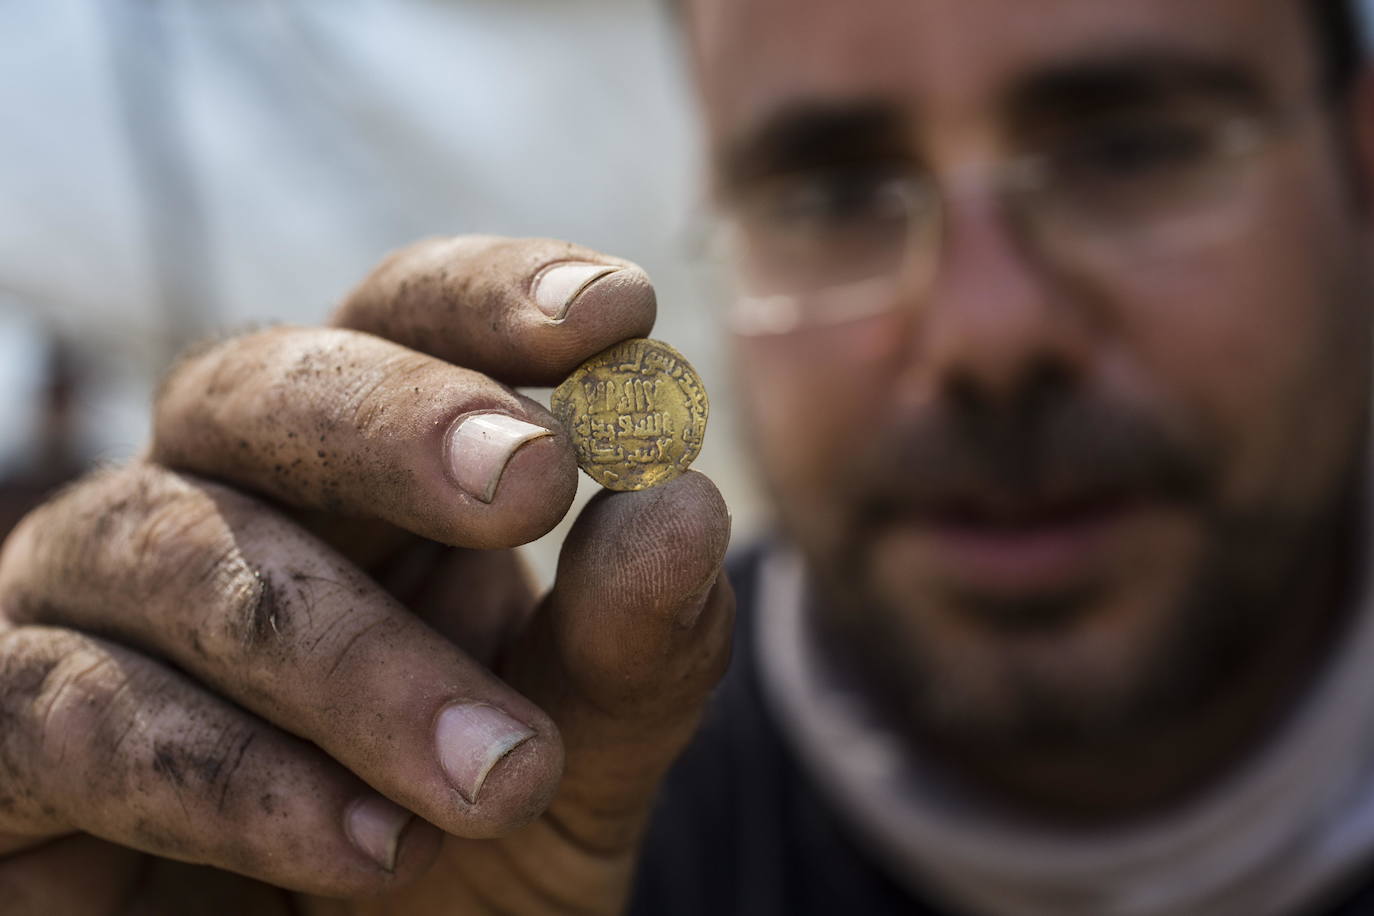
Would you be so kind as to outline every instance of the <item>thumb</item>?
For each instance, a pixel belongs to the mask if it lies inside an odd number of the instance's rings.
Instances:
[[[548,712],[562,732],[566,753],[564,779],[548,813],[571,842],[604,855],[628,852],[636,845],[663,775],[694,733],[705,701],[728,664],[734,607],[733,594],[720,572],[729,538],[730,518],[720,494],[707,477],[692,472],[643,492],[601,493],[586,506],[564,545],[554,587],[506,673],[512,684]]]

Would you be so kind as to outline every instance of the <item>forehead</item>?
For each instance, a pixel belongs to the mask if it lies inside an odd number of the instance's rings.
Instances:
[[[925,118],[979,117],[1017,82],[1041,69],[1071,67],[1075,60],[1154,52],[1175,53],[1246,67],[1277,84],[1274,90],[1298,93],[1315,80],[1315,54],[1303,0],[690,0],[692,36],[700,87],[713,135],[731,134],[789,104],[879,98]]]

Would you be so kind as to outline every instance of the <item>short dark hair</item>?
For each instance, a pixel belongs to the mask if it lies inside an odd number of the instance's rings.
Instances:
[[[1356,7],[1356,0],[1306,0],[1312,20],[1318,51],[1323,62],[1323,87],[1332,98],[1344,99],[1352,88],[1363,64],[1364,48],[1361,30],[1362,18]],[[667,0],[667,5],[674,17],[680,19],[689,0]]]
[[[1363,65],[1364,48],[1361,30],[1361,17],[1356,8],[1356,0],[1308,0],[1320,57],[1323,63],[1323,87],[1332,98],[1344,100],[1349,94]]]

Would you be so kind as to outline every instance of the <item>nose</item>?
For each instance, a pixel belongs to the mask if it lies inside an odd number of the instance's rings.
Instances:
[[[1005,407],[1051,381],[1063,384],[1081,377],[1088,363],[1088,328],[1071,292],[1029,251],[994,193],[948,194],[941,254],[918,321],[915,353],[910,367],[918,379],[918,387],[927,397],[952,399],[991,408]]]

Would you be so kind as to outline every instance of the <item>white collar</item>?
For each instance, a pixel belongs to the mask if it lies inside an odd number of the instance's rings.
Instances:
[[[764,692],[806,767],[854,829],[896,876],[914,889],[980,916],[1274,916],[1295,913],[1345,888],[1374,858],[1374,605],[1367,598],[1302,705],[1261,752],[1205,796],[1158,819],[1125,829],[1070,833],[1035,829],[982,808],[950,805],[856,692],[837,682],[820,661],[804,615],[805,573],[797,555],[778,550],[766,556],[761,570],[757,644]]]

